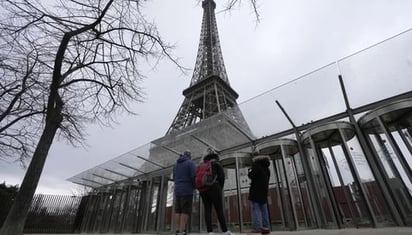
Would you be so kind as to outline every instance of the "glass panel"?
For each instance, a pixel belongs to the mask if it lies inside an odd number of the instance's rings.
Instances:
[[[307,155],[309,159],[309,164],[313,174],[314,182],[316,189],[316,193],[318,197],[320,200],[322,216],[323,221],[324,221],[326,226],[332,226],[336,225],[333,211],[331,207],[331,203],[329,198],[327,186],[326,186],[323,178],[323,174],[320,167],[317,157],[314,150],[311,148],[312,149],[307,149]],[[314,146],[314,142],[313,145],[311,146]]]
[[[126,204],[127,209],[127,213],[125,216],[124,228],[123,231],[126,232],[131,233],[136,231],[137,222],[138,218],[138,212],[140,203],[140,183],[138,187],[138,185],[131,185],[130,188],[130,194],[128,202],[127,206]]]
[[[249,170],[250,166],[243,166],[243,167],[239,169],[239,174],[241,193],[242,218],[243,220],[243,231],[250,231],[253,229],[252,216],[250,201],[248,200],[249,194],[250,180],[247,175]]]
[[[204,220],[203,213],[202,215],[203,210],[203,206],[201,203],[201,198],[199,193],[196,189],[195,191],[193,200],[193,204],[191,218],[191,232],[200,232],[200,225],[205,223]],[[202,210],[201,208],[202,206]]]
[[[285,162],[286,174],[290,189],[291,202],[294,204],[292,207],[294,209],[293,214],[296,218],[297,222],[300,223],[296,226],[301,227],[306,227],[305,216],[304,209],[302,205],[302,200],[300,190],[299,188],[297,175],[295,173],[295,166],[293,160],[293,155],[289,155],[285,157]]]
[[[147,222],[148,220],[148,216],[150,213],[150,207],[151,207],[150,203],[151,197],[151,181],[147,180],[143,180],[145,181],[140,181],[140,185],[141,187],[139,195],[139,208],[137,211],[137,216],[138,218],[136,224],[136,232],[140,232],[140,233],[145,231]]]
[[[114,192],[115,197],[114,206],[111,215],[111,219],[109,225],[109,231],[112,232],[118,232],[120,228],[122,220],[122,212],[124,205],[124,203],[125,195],[123,190],[115,190],[115,194]]]
[[[87,207],[85,215],[85,219],[83,219],[81,229],[82,232],[93,232],[92,229],[92,225],[95,211],[98,205],[99,197],[98,195],[92,195],[94,194],[87,196],[89,197],[87,205]]]
[[[297,207],[297,215],[300,222],[303,218],[305,218],[307,224],[306,226],[310,228],[316,226],[316,221],[311,204],[309,193],[309,188],[307,178],[304,172],[301,157],[299,153],[298,153],[291,159],[295,161],[292,162],[295,167],[296,171],[295,172],[296,176],[295,176],[298,181],[298,185],[300,192],[301,198]]]
[[[302,76],[288,83],[275,88],[240,104],[239,107],[245,119],[256,138],[265,136],[292,128],[290,124],[275,102],[278,101],[296,124],[300,125],[345,111],[345,106],[338,78],[337,67],[335,62],[308,74]],[[299,90],[299,94],[295,93]]]
[[[411,61],[412,55],[412,31],[408,31],[375,46],[338,61],[348,95],[351,104],[354,108],[393,96],[408,92],[412,90],[412,81],[411,83],[412,71]],[[365,87],[367,87],[368,92],[365,92]]]
[[[110,196],[111,197],[110,193],[102,193],[98,195],[100,196],[96,202],[96,205],[93,216],[91,220],[91,231],[95,232],[99,232],[100,230],[104,229],[103,224],[106,219],[105,215],[110,208],[111,206]]]
[[[240,224],[238,194],[237,189],[236,178],[237,178],[235,169],[225,169],[225,174],[226,178],[224,188],[224,212],[228,229],[232,231],[240,231],[239,222]],[[240,185],[238,185],[242,188],[240,197],[243,194],[247,194],[248,190],[245,186],[246,184],[244,180],[245,172],[247,172],[247,167],[242,167],[239,163],[239,170],[238,172],[240,180]],[[245,201],[241,200],[242,211],[249,207],[249,201],[247,200]],[[217,227],[219,228],[214,231],[219,231],[221,227]],[[218,224],[217,219],[216,217],[216,223],[216,227]],[[241,182],[243,178],[243,183]]]
[[[383,134],[373,134],[370,139],[373,144],[375,150],[378,155],[382,165],[383,165],[385,171],[385,175],[391,188],[391,190],[395,197],[397,202],[402,202],[402,207],[401,205],[400,210],[404,216],[412,217],[412,208],[411,187],[411,183],[405,173],[403,169],[400,165],[399,161],[397,157],[389,143],[387,137]]]
[[[335,198],[338,205],[340,214],[342,217],[342,223],[347,224],[351,226],[358,226],[361,224],[366,224],[370,225],[369,215],[367,212],[365,203],[361,196],[361,193],[359,188],[355,181],[348,162],[347,159],[353,156],[345,156],[344,145],[338,145],[330,148],[331,156],[333,163],[331,164],[335,164],[336,173],[340,179],[335,179],[336,184],[333,188]]]
[[[335,147],[333,147],[329,149],[327,148],[321,149],[323,157],[324,160],[326,164],[326,168],[328,172],[332,186],[332,187],[344,185],[342,172],[339,171],[339,167],[338,164],[341,163],[346,163],[344,156],[338,154],[336,155],[331,155],[335,153],[332,152]],[[351,179],[348,179],[348,174],[349,176],[350,172],[346,171],[345,177],[347,183]]]
[[[354,205],[355,200],[352,196],[351,192],[350,187],[353,186],[354,181],[349,168],[348,164],[346,160],[341,146],[335,146],[333,147],[329,147],[329,149],[325,149],[321,150],[325,153],[328,153],[329,156],[325,158],[329,172],[329,176],[332,182],[332,188],[335,198],[336,202],[338,206],[342,222],[343,224],[350,223],[353,225],[353,219],[357,219],[358,215],[357,211]],[[333,168],[333,175],[331,172]]]
[[[404,185],[406,187],[405,192],[406,193],[410,195],[412,192],[412,184],[409,179],[409,178],[406,173],[404,168],[400,162],[399,158],[398,157],[395,153],[393,149],[385,135],[381,134],[380,135],[376,135],[376,139],[379,140],[380,146],[379,146],[381,150],[380,152],[385,155],[387,162],[392,171],[390,175],[388,176],[391,178],[398,178]]]
[[[281,230],[286,228],[284,210],[282,206],[283,205],[282,190],[282,182],[279,176],[279,172],[277,169],[276,165],[274,165],[272,160],[270,168],[271,174],[271,175],[269,183],[269,202],[268,200],[270,217],[272,225],[272,230],[276,231],[277,230]]]
[[[392,164],[390,163],[391,155],[393,155],[393,153],[389,153],[388,151],[389,151],[387,147],[385,145],[384,141],[380,135],[378,134],[374,134],[370,139],[372,143],[376,150],[379,160],[380,160],[388,178],[394,178],[394,173],[392,168]]]
[[[174,212],[173,210],[174,190],[174,183],[171,179],[170,181],[171,175],[169,175],[169,177],[167,181],[167,190],[166,195],[167,193],[166,199],[165,218],[165,226],[164,230],[167,231],[172,231],[172,229],[174,221],[172,221],[173,216]],[[193,223],[193,220],[197,217],[195,216],[194,215],[195,211],[193,209],[192,212],[190,219]]]
[[[387,224],[393,224],[394,222],[388,208],[384,198],[380,189],[373,174],[369,164],[364,154],[359,142],[357,138],[352,138],[347,144],[349,148],[350,154],[354,162],[362,185],[365,191],[367,199],[376,218],[378,223]]]
[[[103,198],[101,199],[104,199],[100,201],[100,210],[104,210],[102,212],[98,212],[98,216],[100,214],[102,219],[100,219],[96,220],[95,225],[95,230],[98,231],[103,232],[107,232],[109,228],[109,224],[111,216],[111,214],[114,204],[115,199],[113,194],[114,193],[110,192],[106,194],[102,194]]]
[[[274,133],[291,128],[290,124],[282,113],[277,106],[273,97],[276,90],[272,91],[254,98],[246,102],[239,104],[239,107],[249,127],[256,138],[268,135],[271,133]]]
[[[279,185],[279,190],[283,207],[284,223],[285,227],[292,229],[296,228],[295,227],[294,212],[291,200],[291,196],[288,189],[287,173],[284,168],[283,164],[282,159],[278,159],[274,161],[274,162],[276,170],[277,170],[279,182],[278,187]]]
[[[160,189],[161,177],[152,177],[151,195],[148,214],[147,232],[148,231],[156,231],[156,227],[158,218],[159,206],[159,199],[160,193],[159,195]]]

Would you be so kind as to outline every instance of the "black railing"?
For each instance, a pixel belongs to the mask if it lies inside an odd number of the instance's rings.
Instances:
[[[79,223],[80,223],[82,215],[82,206],[85,202],[86,198],[78,196],[58,195],[44,195],[40,194],[34,196],[25,225],[24,233],[72,233],[76,231]]]

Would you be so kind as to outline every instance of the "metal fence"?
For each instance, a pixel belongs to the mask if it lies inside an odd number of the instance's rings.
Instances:
[[[37,194],[33,199],[25,225],[24,233],[71,233],[76,231],[81,221],[82,213],[82,208],[86,199],[80,196],[58,195],[47,195]]]

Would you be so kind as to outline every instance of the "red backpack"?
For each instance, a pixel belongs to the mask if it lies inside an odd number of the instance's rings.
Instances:
[[[200,192],[207,191],[211,185],[213,185],[216,181],[217,180],[217,176],[213,173],[212,166],[212,160],[208,160],[201,163],[200,164],[197,168],[195,181],[197,190]]]

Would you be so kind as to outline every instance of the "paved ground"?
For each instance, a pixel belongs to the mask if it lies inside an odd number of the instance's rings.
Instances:
[[[412,227],[398,227],[394,228],[378,228],[374,229],[370,228],[354,229],[327,230],[318,229],[314,230],[295,231],[289,232],[285,231],[281,231],[271,232],[271,235],[412,235]],[[207,235],[207,233],[190,233],[193,235]],[[237,233],[233,235],[246,235],[246,233]],[[46,235],[65,235],[63,234],[43,234]],[[222,233],[215,233],[215,235],[222,235]],[[87,234],[90,235],[98,235],[96,234]],[[113,234],[104,234],[107,235],[115,235]],[[147,234],[139,234],[142,235],[149,235]],[[72,234],[66,234],[69,235],[74,235]],[[159,234],[164,235],[164,233]],[[36,235],[41,235],[40,233]],[[122,235],[127,235],[126,233]]]

